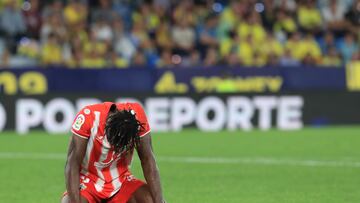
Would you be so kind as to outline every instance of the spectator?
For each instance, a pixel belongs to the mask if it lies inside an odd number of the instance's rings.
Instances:
[[[174,21],[181,24],[181,20],[182,21],[186,22],[189,26],[194,26],[196,23],[196,18],[194,8],[193,0],[183,0],[182,2],[181,0],[175,8],[173,13],[173,17]]]
[[[158,27],[155,32],[155,40],[157,45],[160,50],[172,49],[173,48],[173,44],[170,33],[170,26],[166,21],[162,21]]]
[[[200,57],[200,53],[198,51],[194,50],[193,50],[190,55],[190,57],[188,57],[188,59],[183,62],[183,65],[189,67],[198,67],[202,65],[201,59]]]
[[[16,49],[16,42],[24,35],[26,31],[26,27],[24,19],[20,9],[17,6],[16,0],[9,0],[5,2],[5,6],[2,12],[0,12],[0,29],[3,31],[6,41],[11,53],[15,53]]]
[[[154,3],[154,7],[161,7],[165,10],[169,10],[171,6],[171,0],[154,0],[153,3]]]
[[[327,28],[331,30],[332,31],[339,32],[343,31],[346,25],[345,21],[344,23],[345,8],[336,0],[330,0],[330,4],[324,8],[322,10],[322,14],[324,22],[327,24]]]
[[[215,48],[216,47],[209,47],[206,52],[206,54],[204,60],[204,65],[205,67],[209,67],[217,65],[219,61],[218,54]]]
[[[68,29],[67,32],[64,38],[67,42],[69,40],[67,39],[79,38],[80,42],[82,45],[89,41],[89,31],[93,31],[90,29],[88,29],[88,25],[84,22],[80,22],[76,27],[74,27],[72,32],[71,33]]]
[[[302,58],[307,57],[311,57],[311,59],[315,60],[315,64],[316,63],[321,60],[322,55],[321,50],[318,43],[315,40],[313,35],[309,34],[307,34],[301,43],[300,50],[302,57]]]
[[[81,62],[81,67],[93,69],[99,69],[103,68],[107,66],[107,62],[104,56],[103,58],[96,50],[91,50],[85,54]]]
[[[89,38],[87,42],[85,42],[84,47],[83,55],[81,63],[81,66],[87,68],[95,68],[97,69],[106,67],[107,64],[106,57],[108,53],[109,48],[109,44],[103,41],[97,40],[96,37],[95,31],[91,30],[93,31],[90,31]]]
[[[39,5],[39,0],[30,0],[29,3],[29,8],[24,8],[23,15],[25,20],[27,32],[28,37],[32,38],[39,39],[39,35],[41,27],[42,19],[40,14]]]
[[[6,48],[5,43],[5,42],[0,36],[0,54],[2,54],[2,53],[5,49]]]
[[[266,64],[267,66],[271,66],[274,67],[278,65],[279,63],[279,56],[277,55],[273,52],[269,54],[268,53]]]
[[[146,59],[142,51],[138,50],[140,51],[135,52],[135,55],[133,57],[132,63],[134,66],[143,67],[146,65]]]
[[[292,51],[289,49],[285,49],[284,53],[285,54],[281,56],[279,60],[279,64],[282,66],[286,67],[290,67],[299,66],[300,64],[300,62],[292,56]]]
[[[358,30],[360,26],[360,0],[354,0],[354,2],[349,11],[345,14],[345,18],[346,18],[350,25],[351,31],[355,32],[354,33],[358,32]]]
[[[68,31],[63,22],[61,16],[55,13],[53,15],[49,16],[49,17],[45,22],[41,29],[40,34],[40,38],[42,43],[46,42],[50,33],[54,33],[56,35],[61,39],[66,39],[68,35]]]
[[[236,30],[236,27],[243,18],[245,12],[244,3],[241,1],[234,0],[230,0],[229,4],[220,15],[219,21],[219,26],[218,30],[220,39],[222,40],[227,37],[228,33],[232,30]]]
[[[337,50],[336,47],[329,47],[327,54],[324,56],[321,64],[322,66],[331,67],[340,67],[342,65],[342,61],[340,55]]]
[[[279,10],[276,15],[276,21],[274,25],[274,31],[277,32],[283,32],[287,34],[287,35],[293,33],[297,31],[297,26],[295,21],[287,12],[283,10]]]
[[[148,40],[143,44],[142,48],[144,55],[145,56],[148,67],[155,67],[158,62],[159,58],[157,51],[154,46],[154,44],[152,40]]]
[[[219,43],[217,34],[218,18],[216,14],[212,14],[206,17],[204,25],[200,26],[198,31],[201,45],[206,48],[212,46],[218,46]]]
[[[130,30],[132,18],[132,11],[131,7],[130,0],[112,0],[113,5],[113,9],[117,16],[118,16],[122,19],[124,24],[124,28],[127,30]]]
[[[58,37],[55,33],[50,33],[48,37],[48,39],[42,46],[42,51],[41,55],[42,63],[43,64],[46,66],[57,66],[63,64],[62,52],[62,48]]]
[[[160,60],[158,62],[157,66],[162,68],[164,67],[166,68],[171,67],[173,66],[172,59],[172,55],[171,50],[167,49],[168,50],[163,50],[161,54]]]
[[[61,16],[62,19],[63,14],[63,10],[64,6],[62,2],[62,0],[53,0],[53,2],[48,5],[43,9],[42,13],[42,17],[43,21],[44,21],[50,17],[50,16],[55,15]]]
[[[275,39],[272,33],[268,33],[267,36],[266,40],[263,43],[263,45],[259,51],[261,55],[265,58],[268,58],[269,55],[273,55],[274,56],[279,57],[282,55],[283,55],[284,50],[283,46],[279,41]]]
[[[351,6],[354,0],[339,0],[338,3],[340,6],[346,10],[348,10]],[[317,6],[318,6],[320,10],[324,8],[329,5],[331,0],[317,0]]]
[[[304,61],[304,60],[307,56],[306,62],[309,62],[315,60],[319,60],[321,56],[321,50],[319,46],[312,35],[311,34],[307,34],[305,38],[301,40],[301,36],[299,33],[295,33],[285,46],[287,49],[292,50],[292,57],[300,61]]]
[[[5,5],[5,1],[0,1],[0,13],[2,11],[5,6],[4,3]]]
[[[8,68],[10,64],[10,54],[8,50],[6,48],[0,56],[0,69],[3,68]]]
[[[302,65],[309,66],[315,66],[316,64],[316,59],[309,53],[307,54],[306,54],[302,60]]]
[[[95,40],[100,41],[102,41],[109,45],[110,45],[113,40],[113,31],[110,25],[106,20],[102,18],[98,18],[97,20],[92,27],[92,31],[94,34]]]
[[[246,21],[242,23],[240,23],[237,29],[238,35],[240,38],[241,39],[245,38],[249,35],[251,35],[255,46],[260,46],[260,45],[264,40],[266,36],[266,32],[263,26],[262,27],[261,19],[258,13],[254,11],[253,11],[246,17]]]
[[[37,40],[33,39],[25,38],[25,37],[20,40],[20,41],[17,48],[17,55],[20,56],[24,57],[27,59],[31,60],[35,60],[39,57],[40,51],[40,46]]]
[[[251,66],[253,65],[254,53],[255,53],[252,35],[248,35],[244,40],[240,40],[240,42],[238,48],[238,56],[242,64],[243,65],[247,66]]]
[[[9,62],[10,54],[5,45],[5,44],[1,38],[0,39],[0,69],[2,68],[6,68],[9,64]]]
[[[258,67],[262,67],[266,65],[267,65],[267,64],[270,59],[268,59],[266,55],[262,55],[259,50],[255,50],[257,51],[254,51],[251,64],[248,65],[251,66]]]
[[[106,53],[108,52],[109,44],[108,45],[105,41],[97,40],[96,37],[95,31],[91,31],[89,35],[89,39],[88,41],[84,43],[84,51],[85,57],[86,59],[90,59],[92,57],[105,57]]]
[[[298,19],[300,26],[302,30],[307,32],[318,33],[321,27],[322,23],[322,18],[320,12],[316,7],[315,2],[314,0],[305,0],[300,6],[298,10]]]
[[[136,48],[132,42],[131,39],[128,34],[124,29],[124,25],[122,20],[120,18],[116,18],[113,22],[113,25],[112,25],[114,33],[114,46],[115,52],[129,62],[133,56],[136,51]]]
[[[261,12],[261,16],[264,27],[268,30],[270,30],[272,29],[275,22],[275,20],[276,16],[274,11],[275,9],[274,4],[274,0],[264,0],[264,10],[265,11]]]
[[[240,66],[241,62],[239,58],[237,53],[233,51],[225,58],[225,60],[224,64],[234,67],[235,66]]]
[[[153,11],[149,4],[145,3],[143,4],[141,4],[138,12],[134,12],[132,16],[133,22],[137,23],[135,22],[142,21],[145,25],[146,29],[150,32],[154,32],[160,23],[160,19],[158,15],[155,13]]]
[[[150,40],[149,36],[146,29],[145,25],[143,21],[135,21],[133,27],[131,31],[131,39],[133,44],[138,48],[142,46],[143,46],[144,43],[146,43],[146,41]]]
[[[332,32],[326,32],[323,38],[321,40],[320,38],[319,44],[321,48],[322,53],[327,54],[328,54],[330,48],[334,48],[337,49],[337,45],[335,41],[335,38]]]
[[[285,49],[291,52],[291,57],[299,61],[301,61],[303,56],[301,48],[301,34],[298,32],[294,32],[296,33],[291,34],[289,38],[285,44]]]
[[[111,23],[115,17],[116,14],[115,13],[112,8],[112,1],[110,0],[99,0],[99,6],[92,10],[91,17],[91,22],[105,21],[106,22]]]
[[[343,59],[345,62],[349,62],[351,59],[354,53],[355,53],[359,50],[359,46],[356,44],[355,37],[352,33],[347,33],[342,44],[341,45],[341,52]]]
[[[238,45],[240,42],[240,40],[236,32],[235,31],[231,31],[229,32],[228,32],[227,36],[221,39],[219,46],[220,57],[223,58],[225,58],[229,56],[229,54],[233,53],[237,53]]]
[[[283,10],[287,12],[294,13],[296,12],[297,6],[296,0],[274,0],[274,4],[275,8],[277,8],[281,10]]]
[[[114,51],[113,50],[109,52],[109,60],[108,65],[111,67],[122,68],[126,68],[130,65],[129,64],[128,60],[127,60],[120,56]]]
[[[162,21],[168,21],[169,19],[168,14],[169,10],[165,9],[167,8],[162,5],[159,5],[154,2],[152,10],[152,14],[154,15],[155,20],[152,21],[156,23],[152,23],[153,27],[152,25],[153,28],[157,28],[161,22]]]
[[[359,50],[353,54],[351,61],[354,62],[360,62],[360,51]]]
[[[174,48],[175,53],[180,55],[183,56],[187,56],[192,49],[194,48],[195,42],[195,32],[193,28],[190,25],[187,18],[184,17],[175,24],[171,31],[172,39],[174,43]]]
[[[77,25],[83,21],[85,21],[87,17],[87,9],[86,5],[82,4],[79,0],[70,0],[70,1],[66,7],[64,9],[64,17],[66,24],[72,27]]]
[[[82,35],[78,35],[74,37],[72,37],[70,42],[71,48],[71,53],[70,57],[66,62],[66,64],[72,68],[76,67],[80,67],[84,57],[84,46],[85,42],[87,42],[88,39],[86,37],[86,41],[84,41],[83,40],[81,36]]]

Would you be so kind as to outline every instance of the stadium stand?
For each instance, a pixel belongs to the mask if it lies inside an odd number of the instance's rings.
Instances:
[[[305,0],[301,1],[293,0],[185,0],[179,1],[155,0],[151,1],[141,0],[132,1],[128,0],[70,0],[66,1],[54,0],[50,1],[28,0],[3,0],[0,4],[0,66],[13,68],[26,66],[41,67],[98,68],[111,67],[124,68],[137,66],[156,67],[167,67],[210,66],[221,65],[259,67],[268,66],[283,66],[314,65],[328,67],[341,67],[351,61],[360,61],[360,0]]]

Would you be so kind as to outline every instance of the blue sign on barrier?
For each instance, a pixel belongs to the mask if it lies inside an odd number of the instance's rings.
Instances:
[[[134,68],[124,69],[103,69],[99,70],[79,69],[19,69],[15,70],[9,69],[0,70],[0,94],[7,95],[24,94],[29,95],[44,94],[50,92],[66,93],[89,92],[110,92],[123,93],[136,92],[140,93],[144,92],[167,93],[203,93],[226,92],[252,92],[256,93],[304,90],[346,90],[346,85],[345,70],[341,68],[297,67],[290,68],[284,67],[265,67],[261,68],[227,67],[217,67],[205,68],[201,67],[191,68],[154,69],[140,68]]]

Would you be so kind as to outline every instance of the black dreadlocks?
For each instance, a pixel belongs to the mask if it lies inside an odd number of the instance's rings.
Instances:
[[[135,116],[135,112],[132,110],[119,110],[115,109],[114,111],[110,111],[106,123],[105,129],[105,133],[107,137],[109,143],[113,146],[115,153],[121,153],[129,151],[138,146],[140,139],[138,135],[144,129],[143,124],[138,121]]]

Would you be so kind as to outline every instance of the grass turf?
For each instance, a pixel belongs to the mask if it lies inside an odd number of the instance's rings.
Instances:
[[[268,131],[203,133],[196,130],[188,130],[178,133],[161,133],[153,135],[153,143],[161,173],[165,196],[169,203],[298,203],[336,203],[345,202],[353,203],[360,202],[360,127],[339,127],[333,128],[306,129],[292,132]],[[47,203],[58,202],[64,189],[64,182],[63,171],[68,140],[68,136],[62,135],[48,135],[43,132],[34,132],[26,136],[19,136],[11,132],[0,133],[0,202],[9,203]],[[320,163],[337,162],[345,162],[351,165],[327,165],[297,164],[297,162],[315,160]],[[135,161],[132,168],[135,175],[142,178],[139,162]],[[267,162],[267,159],[286,160],[291,162]],[[61,157],[43,157],[50,154],[57,154]],[[235,162],[239,159],[251,160],[248,162]],[[264,161],[256,162],[250,161],[259,159]],[[219,157],[220,162],[212,160]]]

